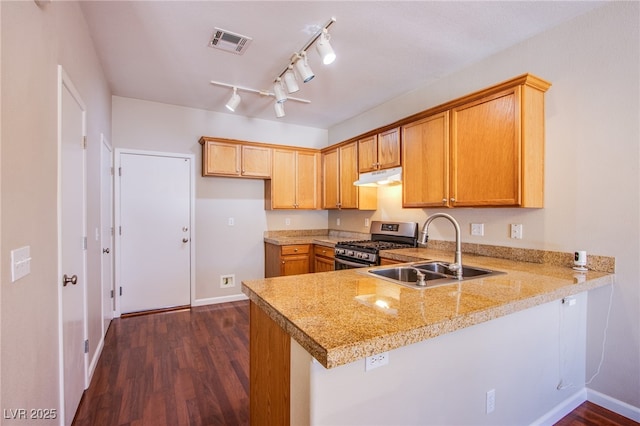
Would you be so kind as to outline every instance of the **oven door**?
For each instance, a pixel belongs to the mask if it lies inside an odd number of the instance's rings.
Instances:
[[[367,262],[361,262],[350,260],[343,259],[335,256],[334,261],[334,266],[335,270],[353,269],[358,268],[375,266],[377,265]]]

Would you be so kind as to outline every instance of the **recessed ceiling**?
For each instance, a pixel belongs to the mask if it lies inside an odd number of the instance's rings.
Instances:
[[[114,95],[226,113],[225,103],[232,93],[231,89],[210,85],[210,80],[270,91],[273,81],[287,64],[292,55],[312,37],[315,31],[333,16],[338,21],[330,27],[331,43],[337,54],[336,62],[323,66],[313,47],[309,51],[309,63],[317,77],[302,86],[295,96],[311,100],[310,104],[285,102],[286,117],[275,118],[272,98],[251,94],[244,95],[234,114],[321,128],[326,128],[362,113],[388,100],[445,76],[577,16],[602,6],[604,2],[561,1],[467,2],[445,1],[137,1],[83,1],[82,7],[109,84]],[[210,48],[209,44],[216,27],[251,37],[251,46],[241,55]]]

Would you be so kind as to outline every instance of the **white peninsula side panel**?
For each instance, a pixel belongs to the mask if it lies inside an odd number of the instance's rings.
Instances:
[[[416,425],[468,424],[481,425],[510,424],[530,424],[543,418],[569,401],[580,400],[579,394],[584,391],[585,365],[587,291],[567,299],[568,304],[558,300],[391,351],[389,355],[389,364],[366,372],[364,359],[328,370],[312,358],[302,347],[292,340],[291,359],[291,425]],[[495,389],[495,410],[487,414],[487,393]]]

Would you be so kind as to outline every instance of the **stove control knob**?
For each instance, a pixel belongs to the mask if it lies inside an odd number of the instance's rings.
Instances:
[[[365,253],[364,255],[363,253],[361,258],[364,260],[368,260],[370,256],[368,253]]]
[[[354,255],[354,251],[350,250],[346,252],[346,255],[349,256],[353,257]]]
[[[364,255],[362,254],[364,253],[357,253],[357,258],[362,259]]]

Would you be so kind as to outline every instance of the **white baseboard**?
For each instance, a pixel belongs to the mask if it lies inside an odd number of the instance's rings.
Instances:
[[[204,306],[213,304],[217,304],[236,301],[249,300],[247,296],[243,294],[239,294],[235,295],[215,297],[211,298],[197,299],[191,303],[191,307]]]
[[[89,386],[101,355],[102,351],[104,347],[104,336],[102,336],[99,341],[98,345],[94,353],[90,363],[87,375],[87,381],[85,389],[88,389]]]
[[[587,392],[585,388],[583,388],[556,406],[543,416],[531,423],[531,426],[552,426],[568,414],[585,401],[587,400]]]
[[[594,390],[586,389],[587,393],[587,400],[602,407],[633,420],[640,423],[640,408],[631,405]]]

